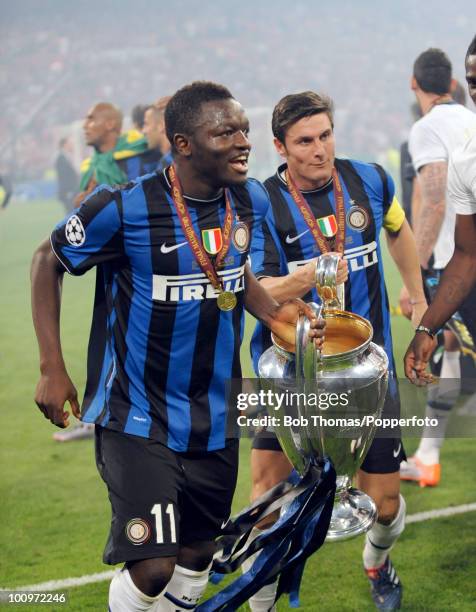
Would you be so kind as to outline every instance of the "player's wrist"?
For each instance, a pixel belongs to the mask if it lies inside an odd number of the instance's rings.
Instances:
[[[51,359],[51,358],[40,361],[40,371],[43,376],[50,376],[54,374],[62,373],[66,372],[66,369],[64,361],[61,357],[56,359]]]
[[[424,295],[420,296],[410,296],[409,301],[410,305],[415,306],[428,303],[427,302],[426,299]]]
[[[415,333],[424,333],[430,337],[432,339],[434,338],[437,332],[437,330],[431,328],[421,324],[419,324],[415,329]]]
[[[315,287],[315,262],[310,262],[302,266],[298,267],[290,276],[294,281],[298,283],[296,294],[301,293],[306,293]]]

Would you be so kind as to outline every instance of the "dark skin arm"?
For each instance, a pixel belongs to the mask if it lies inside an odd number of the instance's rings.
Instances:
[[[245,308],[254,316],[260,320],[278,336],[290,344],[295,344],[295,329],[298,316],[302,311],[311,321],[310,336],[314,341],[317,348],[322,348],[325,324],[323,319],[316,319],[314,313],[307,304],[298,298],[287,301],[280,305],[261,284],[252,273],[248,264],[245,265],[245,285],[246,289],[245,302]]]
[[[455,251],[444,272],[432,303],[425,313],[421,321],[422,325],[433,330],[440,329],[456,311],[470,292],[476,280],[476,215],[457,215],[455,230]],[[418,384],[428,382],[429,376],[424,372],[435,346],[435,340],[431,339],[429,335],[423,332],[417,332],[406,352],[404,360],[405,374],[409,380]]]
[[[35,395],[35,402],[46,418],[59,427],[63,428],[69,426],[69,412],[64,410],[65,403],[69,401],[74,416],[80,418],[80,409],[76,390],[67,373],[63,358],[60,339],[60,312],[62,285],[64,270],[51,249],[50,242],[46,239],[34,253],[31,267],[32,307],[33,322],[39,346],[40,358],[40,379],[37,385]]]

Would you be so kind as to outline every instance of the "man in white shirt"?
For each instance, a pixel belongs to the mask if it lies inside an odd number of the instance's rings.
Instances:
[[[414,337],[405,355],[405,374],[413,382],[419,383],[428,381],[425,370],[434,347],[433,335],[452,315],[475,292],[476,274],[476,133],[468,141],[451,156],[448,171],[448,199],[456,211],[455,242],[455,250],[441,278],[440,284],[432,302],[422,319],[420,328]],[[470,96],[476,106],[476,35],[469,46],[465,59],[466,79]],[[476,316],[473,308],[473,323]],[[471,327],[470,320],[467,327]]]
[[[441,274],[453,254],[454,245],[455,212],[452,202],[446,198],[448,166],[450,155],[465,143],[476,130],[476,115],[465,107],[454,102],[450,93],[454,83],[451,72],[451,64],[445,53],[438,49],[427,49],[415,61],[411,85],[423,114],[422,118],[415,123],[410,132],[409,147],[419,186],[420,200],[417,213],[414,217],[414,229],[420,261],[428,288],[434,293]],[[432,387],[428,395],[427,417],[438,418],[438,427],[424,432],[415,455],[401,465],[401,479],[418,481],[421,486],[434,486],[439,483],[440,475],[439,453],[444,437],[449,411],[459,395],[460,355],[458,340],[451,332],[445,331],[445,347],[440,375],[440,384]]]

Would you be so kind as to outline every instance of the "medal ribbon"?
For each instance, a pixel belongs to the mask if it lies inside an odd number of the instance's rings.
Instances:
[[[231,204],[227,190],[225,190],[225,199],[226,205],[224,226],[222,231],[223,239],[223,243],[222,247],[217,255],[214,265],[202,245],[195,232],[190,214],[184,199],[182,189],[174,165],[169,166],[169,176],[172,189],[171,196],[185,236],[191,248],[195,258],[200,267],[207,277],[215,290],[223,292],[224,288],[222,280],[218,276],[216,269],[221,266],[224,259],[229,249],[231,240],[231,232],[233,217]]]
[[[324,236],[310,207],[301,193],[296,186],[288,170],[286,170],[285,176],[289,192],[300,211],[315,240],[322,254],[331,251],[327,238]],[[338,174],[334,166],[332,173],[332,180],[336,214],[337,220],[337,230],[335,240],[335,246],[334,250],[340,253],[344,253],[345,225],[345,214],[344,197],[342,188]]]

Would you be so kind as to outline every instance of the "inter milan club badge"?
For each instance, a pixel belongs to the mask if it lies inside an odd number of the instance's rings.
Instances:
[[[130,542],[135,545],[139,545],[147,542],[150,537],[151,533],[151,529],[148,523],[144,520],[140,518],[134,518],[127,523],[125,531],[126,531],[126,535]]]
[[[347,214],[347,225],[353,229],[359,232],[363,232],[368,226],[369,222],[369,216],[367,212],[363,207],[357,205],[353,205],[349,210]]]
[[[232,241],[234,245],[238,252],[243,253],[248,249],[250,238],[250,234],[248,226],[243,222],[239,222],[235,224],[232,233]]]
[[[215,228],[204,230],[202,230],[202,240],[203,246],[206,252],[213,256],[220,252],[223,244],[221,228],[217,227],[219,228]]]
[[[336,235],[338,228],[336,218],[334,214],[316,219],[319,227],[323,235],[327,238],[331,238]]]

